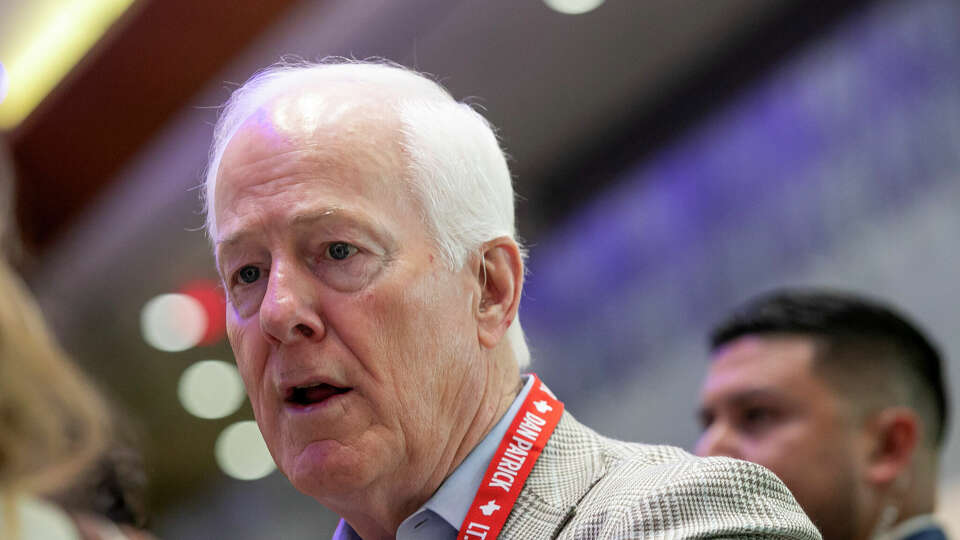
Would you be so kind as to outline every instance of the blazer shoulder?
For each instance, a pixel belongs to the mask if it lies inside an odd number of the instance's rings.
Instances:
[[[696,537],[701,538],[746,537],[819,539],[819,534],[784,485],[768,470],[758,465],[728,458],[698,458],[676,447],[623,442],[605,438],[604,457],[606,473],[594,485],[578,506],[576,514],[562,538],[616,538],[644,536],[648,534],[670,533],[678,538]]]

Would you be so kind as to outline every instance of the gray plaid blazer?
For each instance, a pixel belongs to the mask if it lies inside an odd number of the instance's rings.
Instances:
[[[537,540],[542,539],[634,539],[741,538],[820,539],[820,535],[783,484],[771,472],[757,465],[728,458],[697,458],[677,448],[623,442],[601,436],[578,422],[566,411],[530,474],[499,537],[503,539]]]

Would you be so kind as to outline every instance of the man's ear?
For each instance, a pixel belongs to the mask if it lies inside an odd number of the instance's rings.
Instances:
[[[523,277],[523,263],[519,247],[513,239],[503,236],[487,242],[482,245],[477,276],[480,286],[480,296],[476,314],[478,322],[478,336],[481,346],[491,349],[498,344],[517,315],[521,296]]]
[[[889,486],[909,469],[921,435],[919,418],[913,410],[905,407],[890,407],[882,410],[868,421],[868,429],[872,436],[872,445],[867,468],[867,480],[872,484],[883,487]]]

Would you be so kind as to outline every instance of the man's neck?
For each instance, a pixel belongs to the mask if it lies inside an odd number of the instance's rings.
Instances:
[[[446,473],[443,477],[444,479],[454,472],[462,463],[470,452],[486,437],[507,411],[523,387],[523,380],[517,376],[513,384],[507,383],[503,385],[500,390],[494,389],[493,398],[485,406],[481,406],[468,426],[468,431],[464,436],[454,454]]]
[[[491,373],[480,393],[480,398],[472,404],[471,408],[460,412],[464,420],[453,424],[442,452],[432,467],[425,468],[433,473],[424,477],[412,478],[394,487],[404,495],[395,493],[387,500],[378,501],[370,498],[360,501],[354,501],[353,510],[361,506],[365,513],[348,512],[331,508],[346,519],[357,534],[365,540],[393,539],[400,523],[424,504],[447,478],[460,466],[472,450],[484,439],[506,412],[524,385],[513,362],[504,362],[509,368]]]

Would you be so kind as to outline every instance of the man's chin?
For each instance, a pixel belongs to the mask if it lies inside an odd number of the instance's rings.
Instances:
[[[297,490],[316,499],[336,498],[356,491],[367,483],[360,457],[337,441],[327,440],[311,443],[292,459],[292,467],[284,471],[288,478]]]

